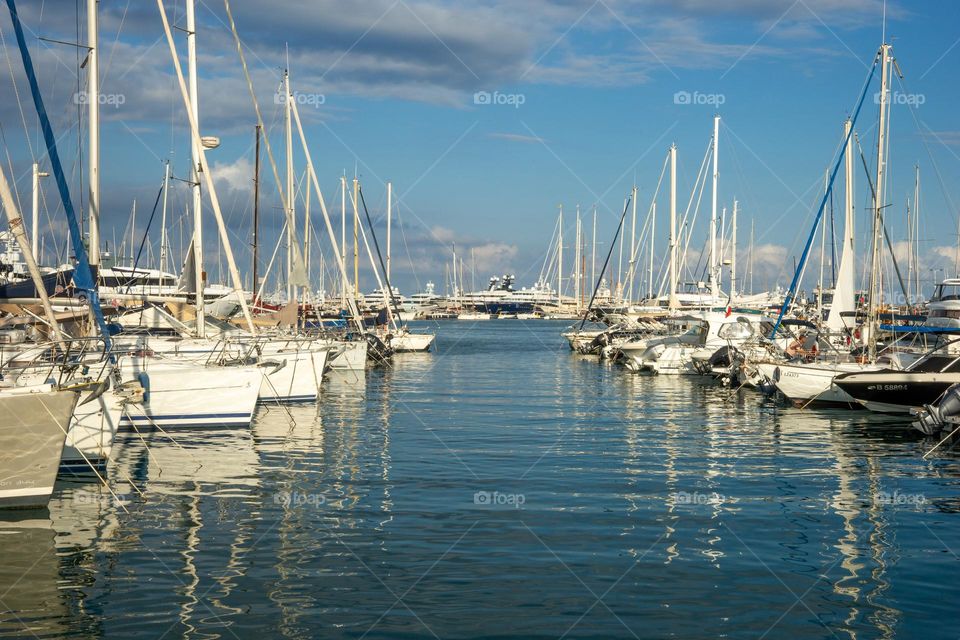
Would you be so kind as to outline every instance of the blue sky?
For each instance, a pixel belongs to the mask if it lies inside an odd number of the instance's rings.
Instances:
[[[824,176],[882,36],[883,3],[878,0],[683,0],[478,2],[389,0],[365,2],[275,2],[266,10],[251,0],[234,0],[232,5],[275,152],[282,153],[281,109],[273,100],[287,56],[327,205],[339,212],[338,175],[358,171],[373,214],[383,214],[386,179],[394,182],[403,231],[395,235],[395,280],[407,292],[431,278],[440,284],[452,241],[476,254],[478,283],[497,272],[516,272],[524,286],[535,280],[562,202],[569,232],[576,203],[587,213],[597,204],[602,254],[634,179],[640,188],[640,212],[646,212],[669,144],[678,144],[681,207],[685,204],[710,137],[714,112],[721,114],[720,203],[741,202],[741,252],[751,220],[757,227],[757,283],[787,282],[791,262],[809,228]],[[893,86],[903,102],[892,108],[888,224],[895,240],[903,240],[906,198],[913,195],[913,165],[920,162],[922,187],[922,269],[952,266],[956,252],[960,126],[957,122],[960,5],[950,2],[887,3],[887,32],[905,80]],[[134,197],[138,202],[138,234],[157,196],[164,158],[172,158],[175,174],[186,177],[189,141],[156,3],[101,0],[103,93],[122,97],[123,104],[103,107],[103,185],[105,238],[123,237]],[[224,145],[210,155],[241,265],[248,263],[253,111],[220,1],[199,2],[202,130],[222,137]],[[62,150],[77,200],[82,192],[76,106],[77,56],[72,48],[37,41],[37,37],[76,40],[75,2],[20,2],[48,106],[64,139]],[[27,98],[22,118],[12,88],[27,96],[7,16],[0,23],[14,70],[3,74],[5,100],[0,116],[22,203],[28,203],[30,158],[38,153],[36,124]],[[274,183],[265,169],[262,204],[266,261],[281,225]],[[876,107],[869,99],[857,127],[872,172],[874,163]],[[858,236],[867,229],[867,184],[857,168]],[[706,238],[709,197],[703,202],[691,249]],[[474,104],[477,91],[497,92],[507,104]],[[166,2],[172,20],[183,24],[183,2]],[[705,104],[676,104],[676,92],[687,92]],[[217,274],[213,222],[205,233]],[[176,192],[171,201],[180,217],[186,196]],[[667,213],[666,189],[658,197],[658,211]],[[172,222],[175,249],[181,228]]]

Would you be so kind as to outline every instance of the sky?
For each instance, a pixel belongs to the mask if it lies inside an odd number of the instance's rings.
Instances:
[[[730,208],[738,200],[740,264],[744,265],[754,227],[754,289],[788,283],[823,193],[825,174],[835,161],[845,119],[852,113],[882,40],[892,43],[898,71],[893,83],[886,187],[883,196],[888,228],[901,262],[907,263],[907,203],[914,198],[914,166],[920,166],[919,274],[925,282],[956,271],[960,132],[955,106],[960,98],[960,3],[939,1],[887,2],[880,0],[482,0],[291,0],[230,2],[281,179],[284,174],[283,106],[277,97],[287,67],[333,228],[340,229],[340,175],[358,176],[382,244],[387,180],[394,188],[393,281],[407,294],[433,280],[442,291],[454,243],[463,258],[467,289],[498,273],[515,273],[521,286],[534,284],[549,251],[560,204],[564,212],[564,272],[572,270],[574,215],[580,205],[589,260],[593,210],[596,206],[598,262],[608,250],[626,198],[637,184],[640,228],[654,199],[657,203],[656,264],[667,246],[668,183],[657,184],[671,142],[678,147],[678,206],[683,214],[709,143],[715,114],[720,115],[718,206]],[[189,130],[157,4],[152,1],[100,0],[102,235],[115,252],[119,243],[140,247],[169,159],[175,178],[189,178]],[[249,278],[255,114],[222,0],[197,0],[201,132],[223,141],[208,157],[238,263]],[[86,43],[84,0],[21,0],[18,5],[77,207],[86,201],[85,113],[78,95],[85,83],[84,49],[52,41]],[[0,19],[5,62],[0,72],[2,143],[21,205],[29,209],[31,163],[48,166],[9,18],[4,11]],[[268,266],[284,221],[266,150],[261,154],[261,275]],[[168,227],[176,260],[190,230],[185,182],[175,180],[169,196]],[[873,82],[855,129],[871,174],[876,167],[877,80]],[[56,194],[50,179],[43,182],[42,235],[50,262],[64,238]],[[322,252],[329,289],[332,255],[315,194],[311,194],[312,274],[318,279]],[[688,264],[693,271],[707,239],[710,204],[709,183],[692,226]],[[869,236],[869,188],[859,158],[856,176],[857,235],[862,255]],[[226,265],[211,214],[204,225],[208,272],[215,281]],[[184,69],[186,60],[184,2],[164,0]],[[299,217],[305,206],[305,155],[295,143]],[[160,211],[155,212],[143,262],[156,263]],[[273,288],[285,259],[281,248],[271,271]],[[365,266],[362,290],[376,287]],[[833,205],[840,214],[842,180]]]

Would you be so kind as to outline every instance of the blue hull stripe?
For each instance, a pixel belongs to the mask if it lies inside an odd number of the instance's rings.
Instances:
[[[231,418],[236,418],[251,419],[252,413],[241,412],[239,413],[205,414],[180,414],[158,415],[126,415],[122,417],[120,423],[135,421],[151,421],[155,422],[159,421],[197,419],[204,420],[211,420]]]

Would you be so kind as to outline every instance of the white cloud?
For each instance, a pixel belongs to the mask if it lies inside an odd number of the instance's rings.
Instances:
[[[470,252],[473,262],[475,260],[477,271],[484,272],[498,273],[505,270],[516,270],[513,262],[518,256],[519,248],[515,245],[498,242],[491,242],[471,247]]]

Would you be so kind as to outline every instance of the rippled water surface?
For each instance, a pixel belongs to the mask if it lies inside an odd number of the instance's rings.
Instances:
[[[678,637],[791,638],[959,637],[960,456],[948,451],[922,459],[932,443],[906,431],[903,421],[856,412],[798,410],[692,379],[639,377],[570,353],[559,333],[563,325],[549,321],[442,322],[435,353],[398,355],[392,367],[326,379],[320,405],[261,409],[249,430],[136,435],[123,444],[108,472],[115,497],[94,483],[59,483],[48,510],[3,516],[0,527],[0,634],[17,637],[258,638]]]

